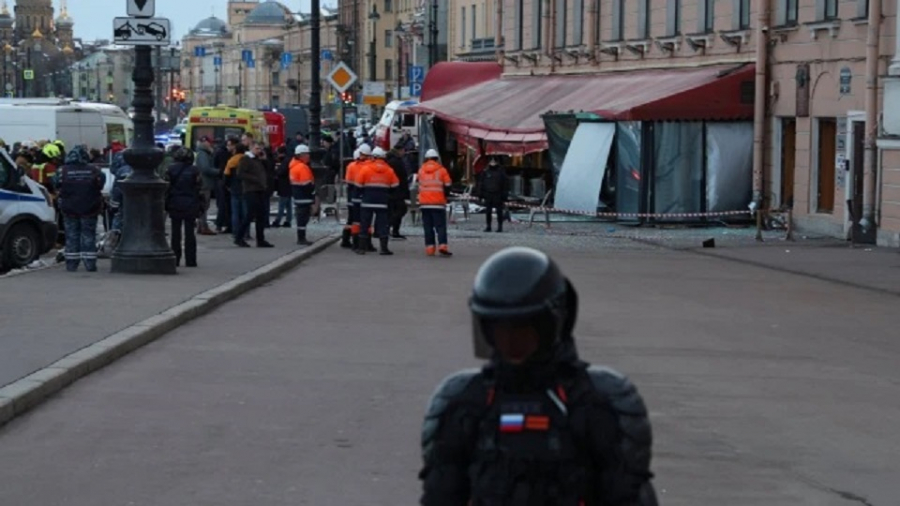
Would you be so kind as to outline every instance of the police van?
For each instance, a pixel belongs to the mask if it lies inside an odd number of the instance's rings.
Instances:
[[[19,178],[16,166],[5,150],[0,149],[0,269],[16,269],[26,267],[41,255],[49,251],[54,246],[58,230],[55,213],[50,195],[44,187],[25,176]]]

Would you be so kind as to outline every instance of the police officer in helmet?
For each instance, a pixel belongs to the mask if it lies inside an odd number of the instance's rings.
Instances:
[[[587,364],[579,359],[572,334],[577,314],[577,293],[550,257],[534,249],[513,246],[491,256],[478,271],[469,305],[473,316],[476,356],[490,359],[482,369],[462,371],[447,378],[434,393],[425,418],[422,438],[424,467],[420,474],[424,487],[421,505],[496,506],[657,506],[651,479],[651,428],[644,403],[633,384],[618,372]]]

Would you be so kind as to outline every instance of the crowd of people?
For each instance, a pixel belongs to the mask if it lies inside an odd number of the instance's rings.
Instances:
[[[253,240],[260,249],[274,247],[266,238],[267,228],[296,226],[297,245],[310,245],[306,230],[311,217],[319,215],[322,190],[327,185],[346,184],[348,217],[342,235],[341,246],[362,255],[370,252],[391,255],[389,240],[406,240],[400,229],[409,208],[411,183],[418,188],[417,197],[425,235],[426,255],[452,256],[448,245],[446,208],[452,179],[435,149],[427,150],[423,166],[417,167],[416,143],[407,133],[388,151],[364,143],[353,146],[353,160],[344,168],[338,145],[330,135],[323,136],[322,169],[314,171],[310,164],[311,152],[304,136],[298,132],[288,144],[272,150],[249,132],[217,141],[205,135],[196,141],[195,151],[181,145],[169,148],[156,173],[168,183],[165,205],[171,227],[171,247],[179,266],[197,267],[197,235],[230,234],[235,245],[246,249]],[[67,268],[75,272],[82,261],[87,271],[95,271],[98,256],[97,225],[101,217],[108,219],[109,232],[104,241],[106,250],[114,250],[122,233],[124,214],[122,183],[135,172],[125,159],[122,144],[115,143],[103,151],[75,145],[68,153],[62,140],[0,145],[11,154],[21,175],[26,175],[48,188],[56,206]],[[492,230],[492,210],[498,214],[497,232],[502,231],[502,219],[507,183],[505,174],[495,159],[479,176],[476,194],[487,207],[487,229]],[[99,168],[108,161],[112,184],[108,200],[102,193],[107,177]],[[217,208],[213,229],[206,218],[214,200]],[[277,211],[270,222],[270,204],[277,196]],[[372,242],[377,237],[378,249]]]

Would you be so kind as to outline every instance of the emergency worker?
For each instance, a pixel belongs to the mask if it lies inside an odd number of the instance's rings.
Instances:
[[[392,192],[399,186],[400,182],[393,170],[384,160],[386,153],[382,148],[376,147],[372,153],[374,159],[368,163],[359,175],[357,179],[362,194],[361,209],[360,246],[355,252],[361,255],[374,248],[371,243],[370,228],[374,217],[375,223],[375,233],[380,239],[380,255],[394,255],[388,248],[389,235],[388,204]]]
[[[477,185],[477,194],[482,201],[485,207],[486,225],[485,232],[491,232],[492,228],[492,211],[496,210],[498,218],[497,232],[501,233],[503,228],[504,212],[505,203],[508,191],[506,174],[495,158],[491,158],[487,168],[478,176]]]
[[[296,145],[294,157],[289,166],[289,174],[292,190],[297,228],[297,245],[308,245],[312,244],[306,237],[307,226],[311,215],[311,207],[315,200],[315,182],[314,175],[308,164],[310,159],[310,151],[308,146],[304,144]]]
[[[65,233],[65,253],[66,267],[69,272],[76,272],[82,260],[87,271],[94,273],[97,269],[97,220],[102,208],[102,189],[104,185],[104,176],[100,169],[90,163],[90,154],[85,146],[79,145],[72,148],[66,158],[65,163],[59,172],[59,193],[60,209],[64,217]]]
[[[44,145],[37,154],[36,163],[32,165],[30,176],[33,180],[46,187],[52,193],[54,192],[53,183],[55,179],[58,161],[61,153],[60,149],[54,144],[49,143]]]
[[[355,178],[360,158],[359,148],[353,151],[353,160],[347,165],[344,177],[347,199],[347,209],[348,211],[347,220],[343,229],[340,247],[348,249],[353,248],[352,240],[354,236],[353,231],[354,215],[354,207],[353,200],[355,196],[356,186]]]
[[[608,368],[591,366],[579,359],[572,333],[577,315],[577,294],[572,284],[546,254],[530,248],[511,247],[494,254],[478,270],[469,304],[472,315],[476,355],[490,360],[481,370],[463,371],[449,377],[436,389],[426,415],[422,435],[424,467],[419,476],[425,482],[421,505],[488,506],[657,506],[650,468],[652,437],[646,406],[633,384],[624,376]]]
[[[441,165],[438,152],[430,148],[425,155],[425,162],[418,172],[419,196],[419,203],[425,235],[426,255],[434,256],[436,252],[435,241],[435,235],[437,235],[437,250],[441,256],[449,257],[453,255],[448,248],[446,211],[447,197],[452,181],[446,168]]]
[[[358,156],[358,160],[349,165],[345,179],[348,187],[348,198],[350,202],[348,214],[348,222],[350,222],[350,237],[352,249],[356,250],[361,247],[359,238],[361,218],[362,191],[358,181],[360,175],[370,162],[372,151],[371,147],[366,144],[362,144],[357,150]]]

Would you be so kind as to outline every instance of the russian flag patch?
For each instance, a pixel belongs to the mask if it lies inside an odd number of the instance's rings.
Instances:
[[[500,432],[505,433],[522,432],[525,427],[525,416],[522,414],[502,414],[500,418]]]

